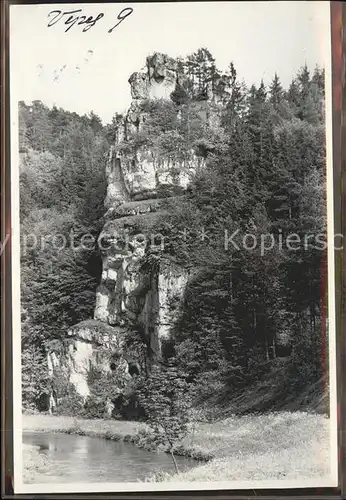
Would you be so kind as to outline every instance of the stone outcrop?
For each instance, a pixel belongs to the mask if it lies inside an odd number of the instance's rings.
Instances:
[[[92,370],[108,373],[115,369],[114,362],[114,358],[118,357],[118,353],[122,351],[122,336],[119,329],[108,328],[106,324],[91,320],[78,324],[69,330],[68,334],[72,341],[69,346],[67,356],[67,365],[69,368],[69,381],[81,396],[86,397],[91,393],[88,384],[88,376]],[[126,373],[127,367],[126,359],[122,359],[117,361]]]
[[[174,59],[164,54],[156,53],[153,55],[148,57],[146,63],[146,73],[138,72],[133,73],[129,78],[129,82],[131,86],[131,95],[134,100],[138,99],[143,100],[148,98],[153,99],[158,98],[169,99],[171,94],[175,89],[177,81],[179,77],[177,63]]]
[[[93,367],[106,373],[114,367],[111,358],[114,351],[118,353],[117,363],[123,363],[123,370],[128,372],[128,365],[122,339],[125,331],[134,330],[147,345],[147,354],[151,363],[161,359],[164,345],[171,340],[173,328],[178,317],[189,276],[187,270],[172,262],[162,251],[163,240],[152,232],[155,222],[163,214],[167,197],[183,196],[192,176],[204,161],[192,151],[184,160],[174,161],[161,158],[145,144],[135,148],[118,147],[138,134],[146,118],[142,103],[147,100],[168,99],[184,77],[175,60],[162,54],[155,54],[147,59],[145,73],[135,72],[129,79],[133,101],[125,117],[119,124],[116,134],[116,141],[110,151],[106,169],[107,183],[105,223],[99,239],[99,243],[102,260],[102,276],[96,295],[94,319],[74,326],[69,333],[70,344],[63,363],[69,381],[84,400],[90,393],[88,378]],[[54,357],[49,360],[52,374],[58,362]],[[201,110],[207,118],[207,106],[201,101]]]
[[[184,76],[179,72],[176,60],[161,54],[155,54],[146,60],[146,73],[134,73],[129,79],[133,101],[123,121],[119,126],[116,136],[117,140],[110,152],[107,167],[107,186],[105,224],[99,239],[103,265],[101,282],[97,291],[94,319],[112,325],[139,329],[148,343],[149,352],[155,357],[161,357],[162,342],[169,339],[171,330],[176,318],[188,279],[188,272],[165,258],[156,256],[155,249],[165,243],[161,237],[152,232],[155,222],[163,214],[166,198],[182,195],[189,185],[192,176],[203,163],[203,159],[198,157],[194,151],[183,161],[174,161],[161,158],[145,144],[129,151],[118,146],[140,132],[146,117],[143,111],[143,104],[146,100],[169,99],[177,84]],[[163,187],[165,195],[161,198]],[[150,253],[151,262],[147,261]]]
[[[128,375],[128,363],[126,359],[123,355],[123,331],[119,328],[113,328],[103,322],[92,320],[86,320],[76,325],[69,330],[65,350],[58,355],[53,352],[48,353],[47,359],[49,376],[56,381],[53,386],[57,387],[53,394],[53,398],[50,403],[50,407],[55,407],[59,402],[60,395],[58,386],[62,384],[73,386],[76,393],[84,400],[90,395],[90,390],[89,383],[93,372],[102,373],[106,374],[116,370],[124,377]]]
[[[164,188],[172,191],[172,194],[176,194],[185,190],[191,181],[191,177],[197,168],[203,164],[203,160],[191,152],[190,158],[181,163],[167,161],[156,157],[151,151],[146,148],[142,148],[130,154],[124,154],[117,152],[116,148],[112,148],[110,152],[107,167],[107,193],[105,202],[105,206],[112,212],[118,205],[127,201],[136,201],[156,198]],[[106,218],[109,218],[109,214],[106,214]]]

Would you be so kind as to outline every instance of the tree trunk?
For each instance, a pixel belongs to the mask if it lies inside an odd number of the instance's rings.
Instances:
[[[269,358],[269,355],[268,344],[266,332],[265,333],[265,353],[266,359],[268,362]]]
[[[170,452],[171,456],[173,461],[176,473],[179,474],[179,471],[177,463],[172,449],[171,447]]]
[[[267,323],[266,316],[266,312],[265,310],[262,314],[263,319],[264,335],[265,341],[266,359],[268,362],[270,358],[271,360],[270,351],[270,347],[269,343],[270,339],[268,339]],[[263,297],[264,299],[264,294]]]
[[[256,306],[256,302],[254,290],[255,289],[254,276],[252,276],[252,287],[253,305],[253,326],[255,333],[257,329],[257,317]]]
[[[276,359],[277,355],[276,357],[276,339],[274,334],[273,339],[272,345],[273,347],[273,359]]]

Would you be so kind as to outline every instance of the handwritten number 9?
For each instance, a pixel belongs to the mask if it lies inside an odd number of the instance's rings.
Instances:
[[[133,12],[133,8],[125,8],[118,14],[117,18],[119,21],[118,23],[114,25],[111,29],[108,30],[108,33],[110,33]]]

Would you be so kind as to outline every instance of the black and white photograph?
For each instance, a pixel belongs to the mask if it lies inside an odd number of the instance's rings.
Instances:
[[[14,404],[14,487],[16,493],[230,490],[234,489],[328,487],[337,486],[337,439],[334,284],[334,252],[342,247],[342,236],[333,233],[333,214],[330,1],[209,2],[55,3],[10,5],[10,45],[12,253]]]

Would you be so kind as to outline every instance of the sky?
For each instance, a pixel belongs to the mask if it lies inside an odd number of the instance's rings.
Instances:
[[[232,60],[239,76],[249,85],[260,83],[261,79],[268,85],[276,71],[285,87],[305,62],[312,70],[316,64],[323,66],[328,59],[329,41],[329,1],[315,1],[220,2],[215,0],[210,2],[117,3],[16,5],[10,6],[10,79],[11,91],[17,98],[28,103],[37,98],[49,106],[55,105],[82,114],[93,111],[107,124],[116,112],[124,112],[131,102],[129,75],[144,68],[146,56],[155,52],[162,52],[174,57],[187,55],[202,47],[207,47],[213,55],[219,68],[224,70]],[[70,16],[64,16],[52,26],[48,27],[57,14],[49,14],[54,10],[69,11],[77,9],[83,10],[73,16],[87,15],[94,18],[103,13],[94,26],[83,33],[84,25],[75,24],[66,32],[65,20]],[[133,12],[110,33],[108,32],[117,22],[117,16],[125,8],[132,8]]]

